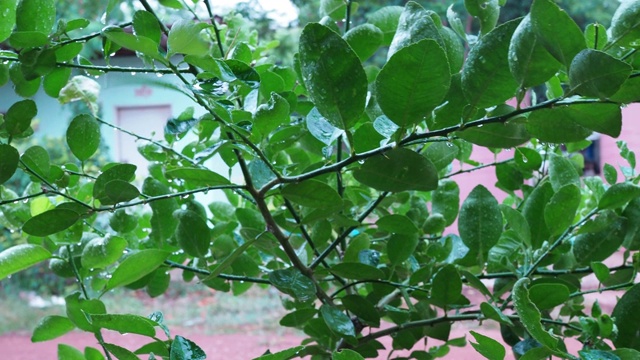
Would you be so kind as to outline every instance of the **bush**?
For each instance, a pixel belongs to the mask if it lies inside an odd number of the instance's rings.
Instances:
[[[0,252],[0,279],[47,260],[57,275],[74,277],[79,290],[66,296],[66,316],[47,316],[34,331],[33,341],[50,340],[75,328],[94,333],[106,358],[133,359],[140,355],[173,359],[204,359],[197,344],[168,332],[161,315],[110,314],[100,299],[116,287],[145,288],[152,297],[168,290],[171,271],[181,271],[186,282],[195,278],[212,288],[240,296],[255,284],[280,290],[287,313],[279,325],[302,329],[308,338],[300,346],[262,358],[279,360],[308,355],[315,359],[376,357],[382,337],[393,336],[393,349],[409,349],[426,336],[447,341],[443,346],[411,353],[412,358],[428,359],[445,355],[447,346],[461,342],[448,337],[451,324],[460,321],[495,321],[515,354],[524,358],[638,359],[640,347],[636,275],[640,205],[634,154],[621,142],[621,155],[628,163],[619,182],[614,167],[605,164],[605,177],[580,177],[581,163],[567,158],[564,150],[585,149],[592,131],[617,138],[621,131],[621,106],[640,99],[637,48],[639,35],[640,1],[623,1],[607,29],[595,23],[583,31],[552,0],[535,0],[527,17],[497,24],[501,1],[465,1],[466,9],[481,25],[478,35],[465,34],[462,22],[450,7],[446,21],[413,1],[367,14],[367,24],[351,24],[352,1],[322,1],[323,20],[304,26],[292,67],[274,64],[268,49],[238,16],[214,17],[207,0],[205,17],[194,11],[167,25],[145,0],[130,25],[108,26],[98,33],[78,35],[91,21],[62,19],[56,23],[54,0],[24,0],[0,4],[13,20],[0,24],[0,40],[8,40],[13,50],[1,51],[0,83],[11,81],[17,95],[27,98],[14,103],[3,117],[0,151],[0,184],[17,172],[28,174],[33,186],[1,189],[3,225],[22,232],[25,242]],[[203,115],[195,116],[193,107],[166,123],[164,141],[149,141],[140,151],[152,163],[141,187],[133,184],[136,166],[114,162],[95,172],[83,165],[99,153],[101,126],[115,127],[99,116],[95,80],[71,71],[171,74]],[[37,105],[31,98],[43,83],[44,90],[62,103],[84,100],[91,112],[76,116],[68,127],[66,144],[77,160],[75,167],[51,162],[47,150],[35,144],[20,154],[12,144],[16,138],[30,136]],[[93,65],[83,58],[73,59],[87,43],[101,42],[105,59],[124,48],[135,52],[146,64],[138,68]],[[505,199],[501,204],[485,186],[479,185],[463,200],[455,175],[494,165]],[[611,315],[596,306],[586,315],[583,294],[626,289]],[[103,329],[149,336],[149,345],[136,351],[103,341]],[[474,332],[472,345],[484,358],[502,359],[506,349],[495,340]],[[469,158],[478,147],[509,155],[509,160],[480,165]],[[534,86],[544,86],[548,99],[527,104],[527,92]],[[610,269],[602,262],[624,248],[623,265]],[[585,345],[579,354],[569,354],[563,342],[575,337]],[[472,303],[461,291],[467,287],[478,289],[486,300]],[[195,195],[223,191],[228,201],[207,202]],[[597,290],[581,288],[587,274],[595,274],[601,284]],[[61,346],[60,358],[84,358],[76,349]],[[162,14],[169,15],[183,3],[163,0]],[[367,58],[386,53],[384,66],[368,65]],[[225,169],[208,166],[213,156],[223,159]],[[109,2],[106,20],[119,10],[117,2]],[[155,338],[156,326],[166,331],[168,342]],[[103,358],[95,348],[85,353],[87,359]],[[504,103],[515,98],[516,108]]]

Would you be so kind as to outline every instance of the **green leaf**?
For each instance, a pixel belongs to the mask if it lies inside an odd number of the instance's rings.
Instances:
[[[134,353],[127,349],[114,344],[106,343],[105,342],[104,346],[107,351],[112,354],[119,360],[139,360],[139,359]]]
[[[616,184],[618,175],[617,171],[614,166],[610,165],[612,164],[605,163],[603,167],[603,172],[605,180],[611,185],[612,185]]]
[[[307,180],[302,182],[288,185],[282,189],[281,193],[286,199],[303,206],[315,208],[338,208],[342,207],[342,199],[336,190],[330,186],[318,180]]]
[[[501,123],[485,124],[480,127],[471,127],[462,131],[455,132],[457,136],[474,144],[487,147],[503,148],[508,149],[526,143],[531,137],[522,123]]]
[[[635,43],[637,47],[638,38],[640,38],[640,4],[636,1],[623,1],[617,9],[612,18],[610,30],[611,36],[609,44],[613,45],[616,44],[625,47]]]
[[[278,290],[291,296],[298,300],[305,302],[315,298],[316,291],[314,282],[309,278],[302,274],[298,269],[291,267],[291,268],[280,270],[274,270],[269,275],[269,280]]]
[[[495,167],[496,176],[498,180],[498,184],[500,188],[505,189],[509,191],[513,191],[521,188],[524,181],[524,177],[522,173],[514,164],[510,163],[505,163],[499,164]]]
[[[606,27],[598,23],[594,23],[586,26],[584,33],[588,48],[598,50],[602,50],[605,46],[608,40],[607,30]]]
[[[597,232],[591,232],[578,235],[573,241],[573,253],[578,263],[583,265],[587,265],[593,261],[603,261],[616,252],[623,242],[625,237],[626,229],[626,222],[624,217],[608,225],[604,230]]]
[[[632,70],[631,66],[624,62],[615,58],[608,54],[597,50],[585,49],[576,55],[571,64],[569,75],[569,81],[573,92],[580,95],[590,97],[597,97],[601,99],[606,99],[615,94],[630,75]]]
[[[429,300],[433,305],[443,308],[448,308],[450,304],[455,304],[462,294],[462,281],[460,275],[454,265],[449,264],[441,268],[434,276],[431,282],[431,294]]]
[[[463,242],[470,250],[472,254],[478,254],[479,263],[484,263],[489,251],[498,241],[502,232],[502,215],[497,201],[491,193],[482,185],[477,185],[471,192],[462,204],[458,221],[458,227],[460,236]]]
[[[18,0],[5,0],[0,2],[0,12],[2,21],[0,21],[0,42],[4,42],[10,35],[14,27],[16,20],[16,9]]]
[[[503,103],[514,96],[518,84],[509,70],[508,56],[509,48],[509,41],[519,23],[518,18],[500,25],[484,36],[479,41],[470,51],[462,71],[462,89],[467,100],[472,107],[485,108]]]
[[[530,283],[530,279],[526,278],[521,278],[514,284],[512,295],[514,307],[523,325],[530,335],[537,341],[544,346],[553,350],[557,349],[558,345],[558,338],[545,331],[541,323],[541,315],[539,310],[529,298],[529,292],[526,285]]]
[[[303,327],[308,321],[314,317],[317,313],[316,309],[310,308],[305,308],[296,310],[286,315],[280,320],[279,325],[287,327]]]
[[[375,26],[370,24],[362,24],[351,29],[345,33],[344,38],[354,51],[361,61],[365,61],[375,53],[382,44],[384,37],[382,30]]]
[[[229,180],[223,176],[217,173],[207,169],[183,167],[173,169],[165,171],[165,176],[169,179],[181,179],[190,185],[196,187],[225,185],[230,184]]]
[[[500,12],[499,0],[464,0],[465,7],[471,16],[477,17],[480,21],[481,34],[486,34],[494,28],[498,20]]]
[[[59,95],[61,90],[67,83],[71,75],[71,68],[63,67],[58,67],[54,69],[44,77],[43,86],[46,94],[52,97],[57,98]]]
[[[471,344],[477,352],[486,358],[490,360],[501,360],[505,358],[506,352],[504,346],[497,341],[491,338],[473,331],[470,331],[471,334],[478,343],[471,342]]]
[[[42,237],[51,235],[62,231],[70,227],[80,219],[80,215],[75,211],[67,209],[56,208],[37,215],[28,220],[21,229],[26,233],[30,235]]]
[[[31,174],[32,172],[38,175],[46,180],[49,176],[50,170],[50,161],[49,154],[46,149],[40,146],[36,145],[29,148],[23,153],[21,159],[28,173]],[[42,180],[36,177],[32,177],[33,181],[41,182]]]
[[[163,243],[174,236],[178,224],[178,220],[172,216],[173,212],[179,208],[176,198],[168,198],[148,203],[152,210],[151,225],[152,232],[148,235],[151,239],[159,243]],[[171,192],[167,186],[149,176],[143,183],[142,191],[144,194],[152,197],[170,194]]]
[[[26,100],[19,101],[10,106],[4,117],[5,122],[4,123],[5,128],[9,135],[18,135],[30,128],[32,119],[37,115],[37,108],[34,101],[28,99]]]
[[[612,313],[618,332],[617,337],[613,340],[613,344],[618,348],[628,348],[640,351],[640,313],[637,308],[640,308],[640,284],[634,284],[617,302]]]
[[[617,349],[612,352],[617,355],[620,359],[621,360],[634,360],[640,358],[640,351],[632,349],[620,348]]]
[[[342,298],[341,299],[342,305],[349,311],[365,322],[375,327],[379,327],[380,323],[380,314],[377,308],[369,301],[362,296],[353,294],[355,295],[348,295]]]
[[[290,118],[290,106],[286,99],[274,92],[272,92],[269,102],[267,104],[263,104],[258,107],[254,115],[254,128],[265,136],[269,134],[283,124],[288,122]]]
[[[511,72],[522,88],[527,88],[542,84],[549,79],[559,70],[562,65],[547,51],[534,31],[531,21],[531,16],[528,14],[521,22],[515,31],[511,39],[508,56],[509,66]]]
[[[405,47],[425,39],[430,39],[435,40],[444,50],[445,44],[439,29],[443,27],[436,13],[430,10],[426,10],[421,5],[414,1],[407,2],[399,19],[396,31],[392,42],[390,45],[387,55],[388,60],[398,51]]]
[[[504,325],[513,326],[513,323],[509,317],[502,313],[502,311],[496,306],[487,302],[483,302],[480,306],[482,314],[486,317],[490,319],[494,320]]]
[[[580,359],[587,360],[620,360],[620,357],[609,351],[600,350],[592,349],[582,350],[578,351],[579,355],[580,355]]]
[[[145,317],[128,314],[97,314],[90,316],[90,320],[93,325],[98,328],[116,331],[122,334],[131,333],[150,337],[154,337],[156,333],[155,327],[157,323]]]
[[[333,352],[332,357],[333,360],[364,360],[364,358],[362,355],[355,351],[347,349],[341,349],[343,350]]]
[[[355,328],[349,317],[344,313],[337,308],[333,306],[325,304],[321,306],[320,313],[324,321],[330,330],[335,334],[341,337],[351,338],[355,338],[356,334],[355,332]]]
[[[211,241],[211,231],[202,217],[195,212],[190,210],[177,210],[172,214],[179,222],[175,234],[175,236],[181,248],[188,254],[195,257],[203,257],[208,253]]]
[[[287,360],[295,356],[300,353],[300,351],[304,349],[304,346],[295,346],[297,347],[290,348],[279,352],[266,354],[256,358],[253,360]]]
[[[55,315],[51,315],[43,318],[36,327],[33,332],[31,339],[32,343],[51,340],[59,337],[75,329],[75,325],[66,317]]]
[[[135,177],[136,166],[132,164],[117,164],[109,168],[99,175],[94,184],[93,189],[93,198],[101,202],[102,205],[113,205],[117,203],[116,199],[112,199],[107,191],[107,185],[115,180],[120,180],[127,183],[133,180]],[[118,183],[113,183],[114,186],[118,187]]]
[[[106,314],[106,309],[104,303],[97,299],[86,300],[86,299],[81,298],[79,291],[65,297],[66,311],[67,317],[80,329],[89,332],[94,332],[98,329],[88,322],[87,315],[100,314]]]
[[[538,38],[550,54],[569,69],[572,61],[577,54],[582,50],[586,48],[586,43],[581,30],[568,14],[561,9],[551,0],[535,0],[532,5],[530,13],[533,29]]]
[[[604,264],[600,262],[591,262],[590,264],[590,268],[592,269],[598,280],[601,283],[605,282],[609,277],[610,275],[610,271],[608,267]]]
[[[414,252],[419,242],[419,237],[415,234],[409,235],[397,234],[393,234],[387,242],[387,254],[392,265],[398,265],[407,260]]]
[[[126,32],[119,27],[113,26],[109,26],[103,30],[103,35],[114,43],[124,48],[132,50],[143,54],[155,59],[161,60],[163,59],[158,50],[158,44],[148,37],[142,36],[137,36]]]
[[[97,150],[100,144],[101,135],[100,130],[100,126],[97,120],[92,116],[88,114],[80,114],[73,119],[69,125],[66,135],[67,143],[71,151],[81,162],[86,160],[92,156]]]
[[[345,40],[332,30],[322,25],[315,23],[310,23],[304,28],[300,38],[299,54],[302,77],[310,97],[321,114],[335,127],[345,130],[349,129],[357,122],[364,110],[367,91],[367,82],[366,75],[358,57]]]
[[[412,235],[418,233],[419,230],[411,219],[404,215],[396,214],[390,214],[382,217],[376,221],[376,224],[380,230],[385,231],[390,233],[394,233],[408,235]]]
[[[69,345],[63,344],[58,344],[57,351],[58,355],[57,359],[72,360],[86,360],[82,352],[79,350]]]
[[[398,27],[399,19],[403,11],[403,8],[399,6],[385,6],[372,13],[366,14],[367,22],[379,28],[382,32],[384,36],[382,45],[389,46],[391,43]]]
[[[452,143],[448,142],[436,142],[428,146],[424,152],[424,155],[430,160],[431,160],[437,169],[439,171],[445,168],[451,164],[455,159],[459,152],[459,148]]]
[[[549,177],[554,191],[559,191],[563,187],[570,184],[576,185],[578,188],[580,185],[580,178],[578,173],[571,161],[564,157],[551,153],[549,169]]]
[[[156,44],[160,44],[161,34],[161,30],[157,19],[151,12],[140,10],[136,11],[133,17],[133,26],[136,36],[149,38],[151,40]]]
[[[120,263],[108,281],[104,290],[105,292],[120,286],[124,286],[134,282],[149,274],[159,267],[170,254],[166,251],[155,249],[146,249],[134,253],[125,258],[125,260]]]
[[[550,233],[550,235],[555,236],[562,234],[568,227],[572,225],[581,200],[581,196],[580,189],[574,184],[567,184],[558,190],[551,198],[545,207],[544,212],[544,216],[545,222]]]
[[[401,127],[406,127],[419,123],[435,109],[443,100],[448,91],[451,80],[449,64],[446,54],[436,41],[429,39],[425,39],[413,44],[403,47],[391,56],[378,75],[376,81],[376,96],[379,106],[388,118]]]
[[[80,75],[73,77],[59,92],[58,100],[61,104],[65,104],[76,101],[83,101],[90,110],[93,115],[97,117],[99,108],[98,101],[100,90],[100,85],[94,80],[84,76]]]
[[[368,158],[360,168],[354,171],[354,177],[358,182],[382,191],[399,192],[409,190],[431,191],[437,188],[438,179],[437,170],[432,162],[425,157],[410,150],[403,148],[395,148],[380,155]]]
[[[624,206],[627,203],[640,195],[640,186],[638,186],[628,182],[615,184],[608,188],[603,195],[598,204],[598,208],[602,210],[607,209],[613,209]]]
[[[126,240],[120,237],[114,236],[107,236],[91,239],[85,246],[82,252],[81,261],[83,267],[88,269],[95,268],[103,268],[116,262],[122,255],[128,244]]]
[[[432,193],[432,213],[437,214],[441,214],[445,219],[447,227],[454,222],[458,215],[459,207],[459,189],[458,185],[454,180],[445,179],[440,181],[438,188]]]
[[[56,18],[56,0],[21,0],[18,5],[16,12],[16,31],[31,31],[40,32],[48,35],[54,26]]]
[[[51,253],[47,250],[39,245],[27,244],[21,244],[6,249],[0,252],[0,281],[10,275],[28,268],[38,263],[51,257]]]
[[[20,158],[18,150],[10,145],[6,144],[0,144],[0,184],[4,183],[10,179],[17,170]]]
[[[529,286],[529,298],[539,310],[546,310],[551,309],[568,301],[570,297],[570,293],[569,289],[566,285],[558,283],[542,283]]]
[[[534,249],[539,248],[545,240],[548,240],[550,233],[545,221],[544,212],[546,206],[554,193],[552,186],[549,182],[545,182],[538,185],[525,201],[522,212],[529,225],[531,232],[531,243]]]
[[[120,179],[116,179],[110,181],[106,183],[104,189],[107,200],[106,202],[103,198],[102,205],[110,205],[129,201],[134,199],[138,197],[140,193],[136,187],[128,182]]]

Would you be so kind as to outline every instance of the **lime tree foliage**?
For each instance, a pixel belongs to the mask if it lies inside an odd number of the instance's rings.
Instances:
[[[60,344],[60,359],[205,359],[198,345],[166,328],[162,314],[114,314],[100,300],[118,287],[143,288],[152,296],[162,295],[170,284],[170,274],[179,273],[184,280],[240,296],[251,287],[278,289],[287,312],[279,324],[301,330],[307,338],[297,347],[262,357],[266,359],[313,358],[359,359],[377,357],[385,337],[388,349],[413,349],[411,359],[445,358],[450,346],[472,345],[485,358],[502,359],[507,351],[501,343],[479,331],[464,338],[450,339],[451,324],[466,321],[498,324],[509,351],[525,358],[638,359],[640,355],[640,285],[635,283],[640,245],[640,193],[634,152],[620,141],[620,169],[605,163],[603,177],[581,177],[582,156],[566,154],[587,147],[593,131],[616,138],[621,133],[621,107],[640,99],[640,0],[621,2],[608,29],[596,23],[582,29],[551,0],[535,0],[525,17],[498,24],[499,12],[505,1],[465,1],[466,10],[482,25],[477,34],[467,34],[452,7],[444,18],[414,2],[382,8],[364,16],[368,23],[350,23],[357,4],[340,0],[321,1],[322,21],[304,26],[292,68],[268,57],[268,50],[237,16],[219,17],[209,2],[192,2],[203,9],[167,24],[145,0],[129,23],[106,26],[100,32],[75,36],[91,22],[81,18],[56,20],[54,0],[0,1],[0,39],[9,47],[1,52],[0,83],[24,98],[7,107],[0,130],[0,183],[6,184],[15,173],[25,173],[32,182],[22,188],[1,187],[2,226],[22,234],[23,243],[0,252],[0,280],[45,260],[54,274],[75,279],[78,291],[66,295],[66,316],[47,316],[34,330],[32,341],[48,341],[76,328],[94,334],[98,342],[81,350]],[[156,73],[172,79],[174,88],[191,99],[202,116],[189,109],[167,123],[162,141],[138,137],[141,153],[150,161],[149,176],[140,184],[133,182],[138,169],[132,164],[112,163],[95,172],[85,165],[100,149],[100,132],[115,126],[98,116],[99,89],[92,77],[111,72]],[[40,89],[61,102],[86,101],[89,111],[75,117],[66,130],[66,144],[76,159],[66,164],[52,162],[46,149],[36,144],[20,153],[14,145],[18,138],[33,137],[31,122],[41,109],[31,98]],[[143,60],[141,67],[97,66],[77,56],[87,44],[99,42],[105,57],[126,48]],[[480,182],[466,198],[461,198],[456,176],[487,166],[495,167],[502,203]],[[147,336],[148,344],[134,350],[103,340],[105,330]],[[585,293],[612,296],[611,290],[626,290],[611,313],[584,303]],[[508,159],[480,165],[469,158],[479,147],[507,155]],[[528,88],[546,86],[547,101],[526,100]],[[160,1],[163,12],[184,11],[188,2]],[[387,60],[381,68],[366,64],[369,57],[382,50]],[[585,344],[578,353],[570,353],[564,345],[569,337]],[[208,202],[202,194],[223,192],[228,200]],[[617,252],[624,259],[611,268],[603,262]],[[581,280],[594,273],[599,285],[590,288]],[[467,287],[480,292],[480,299],[464,297]],[[213,156],[222,158],[224,167],[208,167]],[[104,13],[111,14],[120,3],[110,0]]]

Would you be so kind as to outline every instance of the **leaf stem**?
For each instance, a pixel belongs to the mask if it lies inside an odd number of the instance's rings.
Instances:
[[[221,58],[225,58],[225,53],[221,39],[220,31],[217,25],[216,20],[211,7],[210,0],[205,0],[204,3],[211,21],[212,26],[213,26],[216,39],[221,56]]]
[[[271,284],[269,280],[261,278],[243,276],[228,274],[221,274],[216,277],[223,279],[233,281],[241,281],[254,283],[265,284]],[[193,267],[168,260],[164,260],[164,264],[172,268],[176,268],[195,273],[203,275],[210,276],[211,272],[207,270]]]

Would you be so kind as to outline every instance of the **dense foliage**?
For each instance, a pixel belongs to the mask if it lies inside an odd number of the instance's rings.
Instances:
[[[412,351],[411,359],[445,357],[449,347],[464,344],[465,339],[449,339],[451,324],[460,321],[498,322],[506,345],[523,358],[639,359],[640,343],[640,285],[635,284],[640,244],[640,193],[634,153],[620,142],[623,178],[611,164],[604,165],[604,177],[581,177],[581,155],[567,156],[567,152],[587,148],[592,131],[616,138],[621,132],[621,106],[640,100],[640,0],[622,1],[608,28],[596,23],[582,29],[551,0],[535,0],[527,16],[497,24],[503,0],[465,1],[466,10],[478,20],[480,32],[469,35],[452,7],[444,18],[414,2],[365,14],[366,23],[351,23],[356,3],[340,0],[321,0],[322,21],[304,26],[292,68],[267,56],[274,44],[261,44],[239,16],[218,17],[209,1],[159,1],[165,14],[195,6],[189,16],[166,23],[146,0],[128,23],[108,25],[97,33],[82,33],[94,19],[57,19],[54,0],[0,0],[0,39],[6,46],[0,53],[0,85],[11,86],[20,97],[0,119],[0,224],[22,234],[23,242],[0,252],[0,280],[45,260],[54,274],[75,279],[78,291],[66,296],[66,316],[48,316],[35,328],[32,341],[48,341],[76,328],[94,334],[102,349],[59,346],[60,359],[205,359],[199,346],[165,328],[162,314],[112,314],[100,299],[118,287],[145,288],[152,297],[164,293],[170,285],[170,273],[181,272],[183,279],[240,296],[252,286],[278,288],[288,313],[279,324],[303,330],[308,339],[300,346],[262,358],[281,360],[310,354],[315,359],[376,357],[383,337],[392,336],[392,349],[409,349],[428,338],[443,340],[446,344]],[[140,139],[140,153],[150,161],[148,178],[136,185],[136,165],[111,162],[99,171],[85,164],[100,153],[101,131],[116,126],[100,117],[96,81],[82,72],[98,77],[113,71],[172,75],[172,87],[191,99],[202,116],[190,108],[166,124],[163,140]],[[90,111],[76,116],[67,127],[66,143],[76,160],[57,164],[43,146],[34,145],[20,153],[15,146],[16,139],[34,137],[31,124],[40,109],[31,98],[41,89],[61,102],[84,101]],[[462,200],[455,175],[494,165],[500,189],[508,195],[502,203],[481,183]],[[145,64],[135,68],[95,65],[78,53],[96,43],[105,59],[125,48],[135,53]],[[626,289],[611,315],[596,306],[586,312],[583,294]],[[103,341],[103,329],[149,336],[149,344],[136,350]],[[472,331],[471,345],[486,359],[504,359],[505,347],[493,339]],[[480,165],[469,158],[481,147],[511,155],[508,160]],[[578,338],[585,346],[578,354],[569,354],[563,339]],[[122,18],[116,1],[108,1],[104,21]],[[462,292],[468,286],[480,291],[485,301],[473,304]],[[602,261],[623,250],[625,263],[610,269]],[[31,183],[20,187],[8,185],[16,172],[28,175]],[[601,284],[598,289],[583,288],[581,280],[593,273]],[[204,202],[208,192],[224,192],[227,201]],[[383,53],[384,66],[367,65],[369,57]],[[533,87],[545,88],[547,101],[527,91]],[[210,167],[212,157],[221,157],[227,168]],[[515,97],[516,107],[504,104]]]

